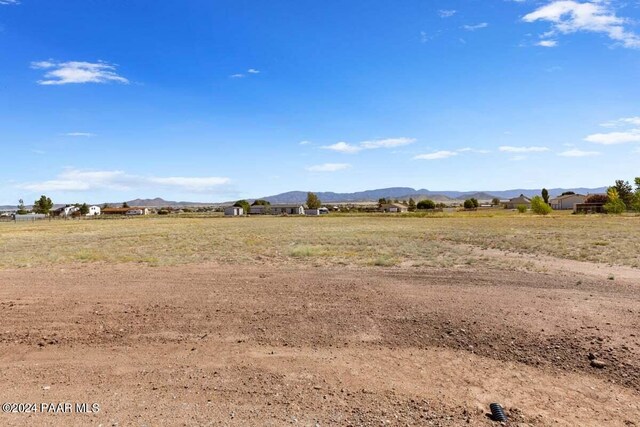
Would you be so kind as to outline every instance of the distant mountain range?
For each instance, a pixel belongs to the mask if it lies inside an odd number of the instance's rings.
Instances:
[[[490,200],[496,197],[502,199],[509,199],[523,194],[528,197],[541,194],[541,189],[519,189],[492,191],[471,191],[467,192],[453,191],[432,191],[425,189],[418,190],[407,187],[394,187],[351,193],[315,192],[321,201],[329,203],[364,202],[369,201],[376,202],[381,198],[387,198],[405,200],[411,197],[415,200],[430,199],[436,201],[461,201],[471,197],[481,200]],[[293,191],[261,198],[272,203],[305,203],[308,192],[300,191]],[[558,188],[548,189],[550,196],[554,197],[567,191],[571,191],[581,194],[606,192],[607,186],[597,188]]]
[[[351,193],[315,192],[321,201],[327,203],[376,202],[382,198],[388,198],[402,200],[408,200],[410,197],[417,201],[425,199],[430,199],[437,202],[460,201],[473,197],[481,201],[487,201],[496,197],[502,199],[509,199],[523,194],[528,197],[540,194],[541,189],[517,189],[493,191],[470,191],[466,192],[454,191],[433,191],[425,189],[415,189],[408,187],[390,187],[392,188],[377,189]],[[143,199],[139,198],[125,202],[130,206],[145,207],[188,207],[229,205],[232,201],[224,203],[176,201],[168,201],[161,198]],[[292,191],[275,195],[260,198],[268,201],[273,204],[306,203],[307,191]],[[606,193],[608,187],[586,188],[558,188],[548,189],[550,196],[554,197],[568,191],[572,191],[579,194],[598,193]],[[17,206],[0,206],[0,210],[15,210]],[[123,204],[120,202],[107,204],[112,207],[118,207]],[[64,206],[56,203],[55,207]]]

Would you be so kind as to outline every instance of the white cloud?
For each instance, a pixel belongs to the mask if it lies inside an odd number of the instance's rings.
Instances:
[[[230,78],[238,79],[239,78],[244,78],[245,76],[244,74],[238,73],[236,74],[230,75]]]
[[[438,13],[441,18],[446,18],[451,17],[457,13],[457,11],[455,10],[439,10]]]
[[[458,152],[469,152],[481,154],[486,154],[491,152],[488,150],[480,149],[476,149],[468,147],[464,147],[466,148],[462,148],[455,150]]]
[[[18,188],[34,192],[57,191],[65,191],[69,192],[80,191],[88,191],[105,189],[125,191],[138,188],[142,189],[171,188],[197,193],[202,192],[211,192],[226,184],[230,184],[230,179],[223,177],[159,177],[128,174],[123,171],[92,171],[76,169],[66,169],[53,179],[39,182],[31,182],[19,184]]]
[[[514,153],[538,152],[544,152],[549,151],[549,148],[545,147],[537,146],[522,147],[508,146],[500,146],[498,151]]]
[[[545,47],[556,47],[558,44],[559,43],[555,40],[542,40],[535,44],[538,46]]]
[[[334,172],[344,170],[350,168],[351,166],[350,164],[342,163],[326,163],[324,164],[316,165],[308,167],[307,166],[307,170],[311,172]]]
[[[417,140],[413,138],[407,138],[402,137],[398,138],[393,138],[365,141],[361,142],[360,145],[361,147],[366,149],[387,148],[393,148],[408,145],[413,143]]]
[[[463,25],[462,28],[467,31],[474,31],[480,29],[482,29],[488,27],[488,23],[484,22],[482,23],[481,23],[473,25]]]
[[[346,142],[340,142],[330,145],[320,147],[323,149],[352,154],[365,150],[384,148],[394,148],[408,145],[413,143],[417,140],[414,138],[399,137],[397,138],[390,138],[373,140],[363,141],[357,145],[353,145]]]
[[[525,22],[546,21],[551,23],[553,29],[546,35],[561,34],[568,34],[581,31],[603,33],[612,39],[626,47],[635,48],[640,48],[640,36],[626,29],[625,25],[630,20],[616,16],[615,12],[611,7],[611,2],[606,0],[594,0],[581,3],[573,0],[556,0],[535,10],[522,18]]]
[[[100,61],[94,63],[79,61],[57,62],[51,61],[31,62],[31,68],[47,70],[42,80],[38,80],[37,83],[43,85],[54,85],[92,83],[106,83],[113,82],[125,84],[130,83],[127,79],[117,74],[115,65]]]
[[[588,157],[600,155],[601,153],[593,151],[585,151],[577,149],[572,149],[557,154],[560,156],[567,157]]]
[[[620,132],[600,133],[589,135],[585,138],[585,141],[600,144],[606,145],[610,145],[628,143],[640,142],[640,129],[632,129],[632,130]]]
[[[433,160],[449,158],[458,155],[458,153],[457,152],[442,150],[441,151],[437,151],[432,153],[416,155],[413,159],[420,160]]]
[[[259,70],[252,68],[251,68],[247,70],[247,73],[254,74],[259,74],[260,72]]]
[[[20,4],[20,1],[18,0],[0,0],[0,5],[15,5]]]
[[[619,127],[627,125],[640,126],[640,117],[625,117],[627,118],[622,118],[604,123],[603,123],[599,126],[606,127]]]
[[[65,133],[64,136],[77,137],[92,137],[96,136],[95,134],[87,132],[68,132],[70,133]]]
[[[334,144],[326,146],[322,146],[321,148],[323,149],[340,152],[343,153],[356,153],[362,150],[362,148],[357,146],[352,145],[345,142],[339,142]]]
[[[305,140],[301,141],[300,140],[299,145],[307,145],[311,144],[311,141]]]

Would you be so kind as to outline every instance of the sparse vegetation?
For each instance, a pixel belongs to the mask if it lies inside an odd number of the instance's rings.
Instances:
[[[422,200],[417,203],[417,208],[423,210],[431,210],[436,208],[436,205],[434,201],[427,199],[423,200]]]
[[[552,208],[542,197],[538,196],[534,196],[531,200],[531,209],[535,214],[542,215],[547,215],[552,212]],[[548,193],[547,196],[548,199]]]
[[[527,207],[526,205],[518,205],[517,207],[517,211],[520,213],[526,213],[528,208]]]

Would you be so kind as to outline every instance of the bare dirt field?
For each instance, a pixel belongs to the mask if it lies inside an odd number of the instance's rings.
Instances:
[[[489,402],[501,402],[515,426],[640,426],[640,270],[633,267],[633,254],[621,263],[597,263],[528,248],[509,250],[508,245],[469,244],[446,223],[424,225],[417,220],[385,219],[376,234],[370,218],[346,228],[345,218],[331,219],[319,227],[344,229],[343,236],[328,236],[315,245],[307,235],[320,232],[298,220],[267,218],[263,229],[252,219],[245,223],[253,233],[240,242],[247,256],[236,245],[226,253],[218,244],[238,245],[236,223],[214,218],[201,232],[211,236],[216,228],[215,247],[207,251],[204,239],[195,237],[192,243],[206,252],[201,262],[190,262],[167,250],[177,244],[166,239],[166,232],[179,236],[185,226],[180,220],[123,222],[123,228],[105,231],[120,221],[61,223],[61,234],[55,234],[55,223],[0,227],[1,249],[32,245],[38,232],[70,246],[32,252],[28,267],[23,264],[29,255],[1,254],[0,278],[0,403],[97,402],[101,410],[90,414],[0,413],[0,425],[101,425],[105,426],[154,425],[302,425],[306,426],[361,425],[496,425],[487,416]],[[153,251],[142,244],[136,248],[122,236],[118,255],[108,234],[133,233],[135,223],[140,229],[140,239],[158,246],[156,262],[109,259],[129,253],[142,257]],[[91,247],[98,260],[72,259],[89,232],[105,243]],[[607,241],[606,253],[620,251],[630,242],[608,239],[599,222],[597,241]],[[278,255],[248,240],[268,241],[268,233],[283,244]],[[361,252],[347,243],[355,238],[364,244]],[[385,254],[395,263],[374,262]],[[343,246],[322,248],[332,239]],[[21,244],[15,234],[27,236]],[[382,248],[369,247],[377,240]]]

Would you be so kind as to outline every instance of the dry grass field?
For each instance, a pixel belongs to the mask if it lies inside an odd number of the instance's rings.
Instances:
[[[577,216],[560,213],[545,217],[498,211],[428,215],[332,215],[320,217],[168,217],[0,223],[0,402],[98,402],[101,411],[92,414],[0,413],[0,425],[104,425],[354,426],[493,425],[487,414],[489,402],[502,402],[513,426],[640,426],[640,216]]]
[[[43,221],[32,223],[0,223],[0,268],[26,267],[78,262],[135,263],[157,266],[196,263],[209,261],[232,264],[263,263],[279,264],[293,262],[311,265],[451,267],[457,265],[498,264],[513,265],[512,260],[491,256],[473,249],[493,249],[534,256],[543,255],[564,259],[640,268],[640,216],[575,216],[564,212],[544,217],[498,210],[490,212],[460,213],[420,217],[385,215],[310,217],[265,217],[235,218],[213,217],[193,218],[159,217],[73,221]]]

